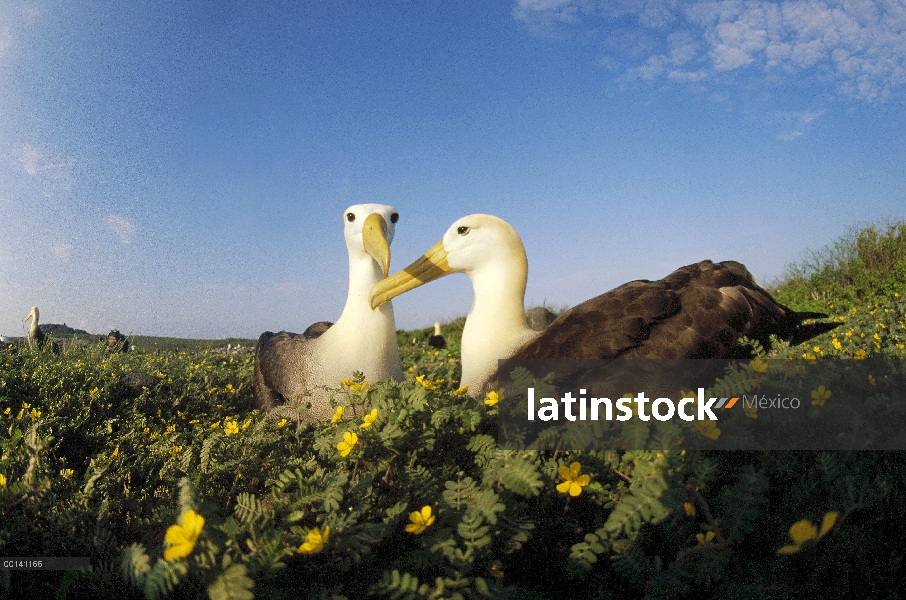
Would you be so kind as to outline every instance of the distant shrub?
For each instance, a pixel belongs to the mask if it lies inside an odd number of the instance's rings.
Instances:
[[[853,227],[845,235],[826,247],[811,252],[799,262],[789,266],[781,284],[776,287],[775,294],[778,300],[798,309],[842,311],[863,304],[906,293],[906,220],[898,219],[883,225],[869,225]]]

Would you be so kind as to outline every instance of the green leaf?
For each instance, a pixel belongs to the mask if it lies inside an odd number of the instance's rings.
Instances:
[[[208,595],[211,600],[251,600],[255,597],[251,590],[254,588],[254,582],[251,578],[247,576],[247,567],[242,564],[234,564],[226,569],[208,588]]]

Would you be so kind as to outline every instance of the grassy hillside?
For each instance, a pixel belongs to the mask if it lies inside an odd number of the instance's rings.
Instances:
[[[821,249],[809,252],[802,260],[789,266],[783,279],[773,290],[779,301],[799,310],[815,310],[829,312],[844,312],[853,308],[883,301],[906,293],[906,220],[898,219],[886,223],[852,227],[846,235]]]

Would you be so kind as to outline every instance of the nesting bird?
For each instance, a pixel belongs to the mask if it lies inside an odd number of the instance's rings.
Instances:
[[[446,341],[441,331],[441,326],[439,322],[435,322],[434,327],[434,334],[428,338],[428,345],[438,350],[442,349],[446,347]]]
[[[349,261],[349,284],[347,300],[342,313],[336,323],[323,321],[312,324],[303,334],[264,332],[258,340],[254,373],[254,397],[256,409],[271,410],[310,422],[331,418],[334,413],[323,386],[337,387],[341,379],[350,377],[356,371],[363,372],[366,381],[374,382],[391,378],[402,379],[402,370],[397,343],[394,315],[390,303],[372,311],[368,298],[369,290],[389,272],[390,248],[399,214],[393,207],[379,204],[362,204],[349,207],[343,212],[344,231]],[[309,410],[300,410],[299,401],[312,403]],[[289,412],[282,408],[285,403]]]
[[[408,267],[377,284],[371,291],[371,306],[378,307],[395,296],[450,273],[461,272],[469,275],[475,296],[462,334],[462,386],[468,385],[472,394],[482,395],[495,387],[498,359],[740,358],[748,351],[737,343],[743,335],[768,345],[771,333],[795,345],[839,325],[832,323],[803,324],[803,320],[827,316],[819,313],[798,313],[776,302],[754,279],[742,264],[730,261],[717,263],[708,260],[680,268],[660,281],[633,281],[569,309],[540,334],[525,325],[524,300],[528,265],[524,247],[514,228],[496,216],[476,214],[461,218],[448,229],[441,241]]]
[[[25,322],[32,318],[32,322],[27,337],[27,344],[30,349],[48,348],[55,353],[59,353],[60,349],[59,345],[48,338],[39,327],[39,311],[36,306],[32,306],[30,312],[22,321]]]

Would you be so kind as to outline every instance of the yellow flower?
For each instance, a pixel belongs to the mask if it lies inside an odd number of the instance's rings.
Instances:
[[[869,383],[872,385],[876,385],[876,380],[871,373],[868,376]]]
[[[165,541],[171,546],[164,551],[164,559],[169,561],[185,557],[191,553],[204,525],[204,518],[191,509],[182,514],[178,525],[173,525],[169,527],[165,535]]]
[[[178,445],[172,447],[169,452],[171,456],[174,456],[182,451],[183,447],[184,446],[178,446]]]
[[[587,474],[579,475],[581,467],[580,462],[572,462],[569,466],[561,465],[558,469],[558,474],[566,480],[556,486],[557,491],[564,493],[569,493],[569,495],[574,497],[580,495],[583,487],[587,486],[590,482],[590,476]]]
[[[765,362],[760,359],[756,359],[750,363],[752,370],[756,372],[763,373],[768,370],[768,366]]]
[[[841,350],[842,346],[841,342],[835,337],[832,339],[832,343],[833,347],[837,350]]]
[[[176,429],[176,425],[174,424],[172,424],[167,427],[164,433],[167,434],[173,433]]]
[[[218,422],[215,422],[210,425],[210,429],[213,429],[211,430],[218,428],[220,425],[220,421],[216,421]]]
[[[453,392],[453,394],[458,396],[467,393],[469,386],[467,385],[468,386],[461,387],[457,389]]]
[[[341,405],[337,407],[333,416],[331,419],[331,423],[335,423],[342,419],[344,412],[344,407]]]
[[[1,472],[0,474],[0,488],[5,487],[7,484],[7,478]]]
[[[855,353],[854,357],[856,360],[860,360],[865,359],[867,354],[865,350],[866,349],[860,349]]]
[[[363,429],[371,427],[374,423],[378,415],[378,411],[375,407],[369,414],[365,415],[362,423],[359,427]]]
[[[683,505],[686,515],[693,518],[696,514],[696,510],[694,504],[691,502],[685,502]]]
[[[714,421],[708,420],[700,420],[695,422],[696,428],[706,437],[712,440],[717,440],[721,433],[721,430],[715,425]]]
[[[496,391],[489,391],[484,401],[485,404],[492,407],[496,405],[499,401],[500,394]]]
[[[425,375],[420,375],[415,378],[417,382],[421,384],[425,389],[430,391],[437,390],[439,386],[439,384],[443,383],[444,379],[437,379],[432,383],[425,380]]]
[[[357,434],[350,432],[345,432],[343,436],[343,440],[337,444],[337,448],[342,458],[348,456],[351,451],[358,441],[358,437]]]
[[[60,475],[65,478],[67,478],[71,477],[74,473],[75,472],[71,469],[66,468],[68,469],[64,469],[60,470]]]
[[[709,531],[705,534],[699,533],[696,536],[698,543],[702,545],[709,543],[714,539],[715,535],[714,531]]]
[[[816,345],[813,347],[813,351],[817,354],[821,353],[822,351],[821,347]]]
[[[831,392],[824,387],[826,386],[820,385],[817,389],[812,391],[811,395],[812,397],[812,405],[823,406],[828,398],[831,396]]]
[[[112,451],[111,457],[115,457],[118,456],[119,450],[119,449],[117,446],[113,452]]]
[[[287,423],[287,421],[284,417],[280,422],[277,423],[277,427],[280,428],[284,427]]]
[[[406,525],[405,529],[406,531],[417,535],[425,531],[427,527],[434,523],[436,517],[432,515],[432,510],[430,506],[426,505],[422,507],[421,511],[415,511],[410,514],[410,524]]]
[[[349,386],[351,391],[355,392],[359,391],[366,390],[368,386],[368,382],[363,382],[361,383],[355,383]]]
[[[33,420],[37,420],[41,415],[41,411],[35,410],[37,409],[31,409],[33,410],[29,413],[29,417]]]
[[[802,358],[808,361],[814,361],[816,360],[816,356],[808,353],[806,352],[807,353],[803,353]]]
[[[785,546],[777,550],[777,555],[793,554],[799,552],[804,544],[811,542],[814,543],[824,537],[833,527],[839,515],[838,511],[832,511],[825,514],[823,520],[820,530],[808,520],[801,520],[795,523],[790,527],[789,534],[794,544]]]
[[[305,542],[298,547],[297,551],[301,553],[310,554],[314,554],[318,553],[322,550],[325,543],[327,543],[329,536],[329,526],[326,526],[323,533],[317,529],[311,529],[308,533]]]
[[[252,421],[252,419],[250,418],[245,422],[243,423],[242,428],[242,429],[246,429],[251,425]]]
[[[344,378],[340,380],[340,384],[346,387],[348,387],[352,385],[352,381],[348,378]]]
[[[224,427],[226,435],[234,434],[238,434],[239,428],[237,422],[233,420],[229,419],[225,421],[225,427]]]
[[[10,414],[11,409],[12,408],[8,407],[4,410],[3,414],[8,415]]]

